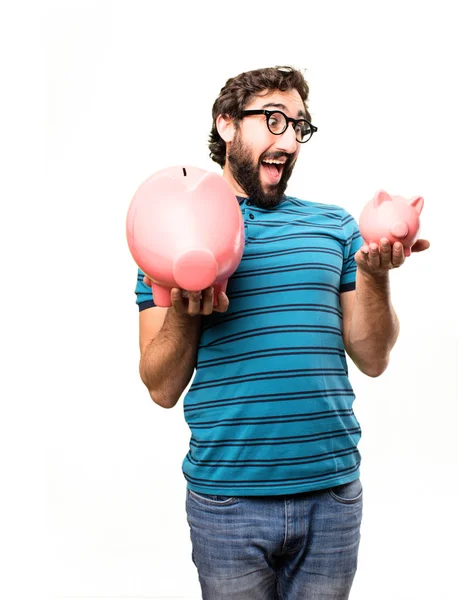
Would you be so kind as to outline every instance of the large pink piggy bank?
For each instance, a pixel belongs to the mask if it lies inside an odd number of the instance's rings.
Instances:
[[[423,208],[424,200],[420,195],[407,200],[400,196],[392,196],[383,190],[379,190],[372,200],[364,207],[359,220],[359,227],[361,235],[366,243],[375,242],[379,244],[381,238],[385,237],[393,244],[398,241],[403,244],[405,257],[410,255],[412,246],[418,238],[420,225],[420,214]]]
[[[176,166],[159,171],[146,180],[138,189],[133,198],[127,214],[127,241],[134,260],[141,269],[152,281],[153,301],[158,306],[171,307],[170,291],[173,286],[189,291],[199,291],[214,285],[214,306],[218,303],[218,293],[226,290],[228,279],[237,269],[244,251],[244,223],[239,205],[231,186],[222,176],[193,167]]]

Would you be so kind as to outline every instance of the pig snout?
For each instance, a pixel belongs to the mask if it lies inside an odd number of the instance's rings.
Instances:
[[[179,288],[190,291],[200,291],[209,287],[214,283],[217,276],[218,269],[218,265],[212,253],[208,250],[204,249],[192,250],[186,252],[177,258],[173,267],[173,276]]]
[[[403,221],[399,221],[395,223],[394,223],[391,228],[391,234],[397,238],[402,239],[406,237],[407,237],[409,230],[407,223]]]

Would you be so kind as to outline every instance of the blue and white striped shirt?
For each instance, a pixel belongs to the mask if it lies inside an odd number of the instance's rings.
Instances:
[[[198,349],[195,377],[184,399],[184,414],[191,431],[190,449],[183,462],[183,472],[190,489],[202,493],[228,495],[278,495],[304,492],[341,485],[358,478],[361,458],[357,447],[362,432],[351,407],[355,398],[349,379],[342,334],[341,293],[355,289],[356,265],[353,256],[363,243],[356,222],[348,212],[339,206],[310,202],[286,196],[277,207],[269,210],[256,207],[248,199],[238,198],[245,222],[245,248],[241,264],[228,282],[227,293],[230,303],[228,311],[202,317],[203,326]],[[143,283],[143,274],[139,269],[136,293],[140,311],[154,305],[150,288]]]

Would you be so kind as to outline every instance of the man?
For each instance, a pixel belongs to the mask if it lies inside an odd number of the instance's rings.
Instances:
[[[288,67],[255,70],[228,80],[213,107],[213,125],[210,138],[211,157],[223,167],[223,175],[232,186],[244,216],[246,247],[241,263],[213,310],[213,289],[188,294],[182,290],[172,289],[173,308],[154,307],[148,278],[139,272],[136,291],[140,310],[140,374],[154,402],[169,409],[176,404],[196,369],[196,375],[184,401],[184,414],[192,433],[189,452],[182,463],[188,486],[186,505],[194,555],[204,600],[347,599],[356,570],[362,512],[362,489],[359,477],[360,456],[356,447],[362,433],[352,409],[354,394],[349,382],[345,350],[363,373],[376,378],[385,370],[400,327],[389,298],[389,270],[404,263],[402,244],[364,245],[353,217],[341,207],[311,202],[284,195],[286,187],[302,146],[316,133],[307,107],[308,87],[301,73]],[[425,250],[429,244],[419,240],[413,250]]]

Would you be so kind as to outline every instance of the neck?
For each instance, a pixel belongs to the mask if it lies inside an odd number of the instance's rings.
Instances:
[[[232,175],[227,161],[223,168],[222,176],[226,179],[232,188],[233,191],[236,196],[244,197],[248,197],[248,195],[235,180]]]

